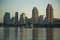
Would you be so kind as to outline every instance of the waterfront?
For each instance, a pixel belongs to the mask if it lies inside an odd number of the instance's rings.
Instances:
[[[18,28],[13,27],[9,27],[6,29],[2,27],[0,27],[0,40],[32,40],[33,38],[33,34],[32,36],[33,33],[33,29],[35,28],[24,28],[16,27]],[[38,28],[38,40],[47,40],[47,32],[46,29],[48,28]],[[60,28],[52,28],[53,30],[53,40],[60,40]],[[36,35],[37,35],[37,34],[36,33]],[[8,37],[8,38],[7,39],[7,37]]]

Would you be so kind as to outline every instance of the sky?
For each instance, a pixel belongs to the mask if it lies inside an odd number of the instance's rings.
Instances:
[[[40,15],[44,15],[45,18],[46,14],[46,9],[48,4],[51,4],[53,8],[54,13],[53,11],[54,17],[55,18],[60,18],[60,0],[0,0],[0,22],[3,22],[3,18],[5,14],[5,12],[9,12],[10,14],[10,18],[15,16],[15,12],[18,12],[19,16],[20,19],[20,14],[22,14],[24,12],[28,18],[31,18],[32,16],[32,11],[33,7],[37,7],[39,13],[39,17]]]

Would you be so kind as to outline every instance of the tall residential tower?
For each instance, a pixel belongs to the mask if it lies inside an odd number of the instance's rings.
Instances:
[[[32,24],[37,24],[38,22],[38,10],[35,6],[32,11]],[[33,39],[31,40],[38,40],[38,30],[37,26],[33,28],[33,33],[32,36],[33,34]]]
[[[49,23],[53,23],[53,9],[51,4],[48,4],[47,8],[46,9],[46,22]]]
[[[48,24],[52,24],[53,22],[53,9],[51,4],[48,4],[47,8],[46,9],[46,21]],[[47,40],[53,40],[53,31],[54,29],[53,28],[49,28],[49,27],[48,25],[47,32]]]

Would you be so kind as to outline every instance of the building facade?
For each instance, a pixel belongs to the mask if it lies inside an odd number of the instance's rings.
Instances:
[[[53,9],[51,4],[48,4],[47,8],[46,9],[46,22],[49,23],[53,23]]]
[[[15,12],[15,24],[18,24],[18,12]]]
[[[20,40],[26,40],[26,31],[25,26],[21,26],[20,31]],[[25,13],[22,13],[20,16],[20,24],[23,25],[26,23],[25,20]]]
[[[4,16],[4,25],[5,23],[4,30],[4,36],[3,40],[9,40],[9,27],[5,26],[9,24],[10,24],[10,13],[8,12],[6,12]]]
[[[32,11],[32,21],[33,25],[34,23],[38,23],[38,10],[35,6]]]
[[[4,16],[4,24],[10,24],[10,13],[8,12],[6,12]]]
[[[38,10],[35,6],[32,11],[32,24],[37,24],[38,22]],[[38,40],[38,30],[37,26],[35,27],[34,27],[32,31],[34,32],[32,34],[33,36],[32,35],[33,39],[31,40]]]
[[[53,22],[53,9],[51,4],[48,4],[48,5],[46,9],[46,21],[48,24],[52,24]],[[47,29],[46,27],[47,33],[47,39],[45,40],[53,40],[53,33],[54,29],[53,28],[49,28],[49,25]]]
[[[10,21],[11,21],[11,24],[15,24],[15,17],[12,17]]]
[[[39,24],[44,24],[44,21],[43,16],[45,15],[40,15],[39,18]]]
[[[20,16],[20,24],[24,24],[25,22],[25,13],[22,13]]]

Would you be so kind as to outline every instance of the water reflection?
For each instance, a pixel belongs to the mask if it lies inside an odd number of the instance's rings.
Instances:
[[[4,38],[2,39],[6,40],[9,40],[9,33],[10,35],[9,31],[9,27],[6,27],[5,25],[4,29],[3,33],[4,31]]]
[[[33,38],[33,32],[34,28],[28,28],[20,27],[22,28],[18,27],[0,27],[0,40],[32,40]],[[47,39],[48,37],[47,28],[38,28],[38,40],[49,40]],[[59,36],[60,32],[60,28],[51,28],[54,29],[53,34],[53,40],[60,40],[60,37],[59,39],[60,35]],[[36,33],[36,35],[37,35],[37,34]]]

